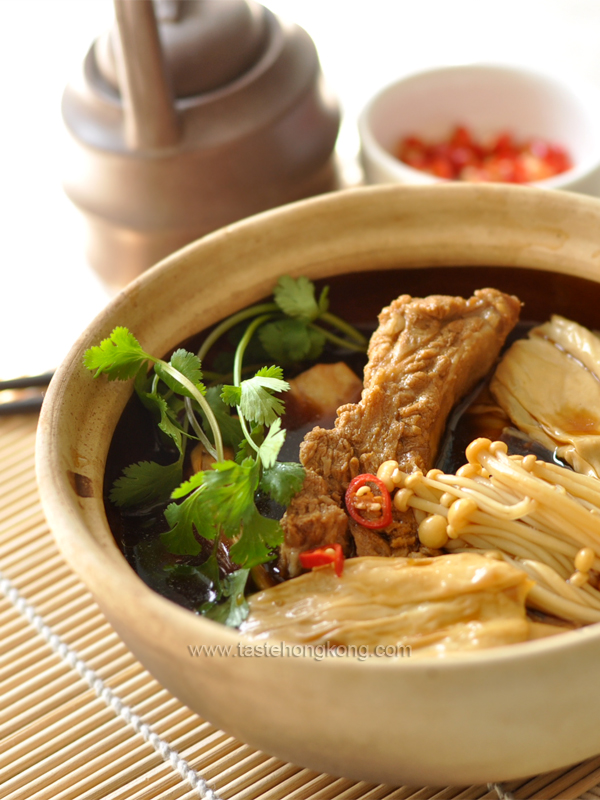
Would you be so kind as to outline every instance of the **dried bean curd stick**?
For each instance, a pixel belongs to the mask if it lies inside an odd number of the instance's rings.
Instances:
[[[575,587],[574,599],[567,599],[558,594],[553,590],[539,584],[540,576],[531,568],[532,560],[527,559],[522,561],[514,558],[502,552],[504,559],[526,572],[534,580],[538,581],[534,587],[529,591],[527,603],[534,608],[577,623],[591,623],[600,621],[600,606],[591,607],[584,596],[584,587]],[[470,552],[474,550],[483,553],[489,553],[489,544],[477,537],[470,537],[474,546],[457,546],[457,541],[452,542],[447,549],[453,552]],[[596,594],[600,594],[590,586],[585,587]]]
[[[510,547],[503,547],[502,541],[498,541],[499,537],[487,534],[475,528],[461,532],[461,538],[448,543],[446,549],[452,552],[460,552],[471,549],[485,549],[490,547],[507,555],[519,557],[517,553],[509,553]],[[550,567],[565,581],[573,574],[572,562],[559,553],[554,552],[538,551],[537,555],[543,558],[545,564]],[[583,587],[575,587],[579,590],[584,590],[594,598],[594,602],[600,603],[600,593],[593,587],[586,583]],[[535,558],[530,560],[540,560]]]

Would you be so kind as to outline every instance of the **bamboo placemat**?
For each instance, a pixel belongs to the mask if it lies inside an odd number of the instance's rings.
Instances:
[[[211,726],[181,704],[153,679],[115,634],[86,589],[64,562],[47,527],[36,490],[34,465],[35,417],[19,416],[0,420],[0,797],[4,800],[185,800],[204,796],[226,800],[439,800],[496,800],[500,797],[576,800],[600,799],[600,756],[572,768],[501,786],[437,787],[400,787],[376,786],[323,775],[278,761],[243,744]]]

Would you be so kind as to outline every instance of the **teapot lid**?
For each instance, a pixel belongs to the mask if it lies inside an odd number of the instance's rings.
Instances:
[[[242,75],[256,63],[266,47],[268,30],[264,7],[253,0],[153,0],[161,44],[173,94],[177,99],[213,91],[226,85]],[[97,67],[104,80],[118,93],[119,87],[114,51],[118,30],[116,25],[97,40],[93,48]]]

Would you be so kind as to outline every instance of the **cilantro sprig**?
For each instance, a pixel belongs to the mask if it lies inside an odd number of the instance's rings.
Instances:
[[[211,407],[205,398],[206,388],[202,382],[201,362],[197,356],[182,349],[175,351],[168,363],[155,357],[145,351],[132,333],[126,327],[117,327],[99,345],[89,348],[84,355],[84,366],[91,371],[95,371],[94,378],[98,378],[101,374],[106,374],[109,380],[127,380],[136,377],[135,388],[145,405],[153,406],[160,413],[162,429],[172,437],[181,450],[179,435],[171,426],[175,424],[174,413],[169,413],[168,395],[158,394],[156,378],[162,380],[171,392],[175,392],[185,398],[193,399],[205,415],[214,438],[214,447],[203,431],[198,434],[207,450],[218,460],[223,460],[223,442],[219,426]],[[142,382],[149,363],[153,366],[155,375],[150,392],[142,388]]]
[[[273,469],[285,438],[280,418],[285,409],[279,394],[290,390],[279,366],[260,368],[252,378],[241,380],[243,354],[255,330],[261,322],[260,318],[250,324],[236,351],[235,384],[222,386],[220,398],[202,384],[201,362],[196,355],[181,349],[175,351],[168,362],[157,358],[145,351],[132,333],[123,327],[116,328],[109,337],[85,352],[84,365],[98,376],[105,373],[109,380],[125,380],[135,377],[135,388],[143,403],[157,414],[159,428],[175,442],[180,454],[179,460],[166,466],[147,461],[130,465],[112,487],[109,497],[117,506],[125,508],[160,502],[170,498],[175,501],[166,508],[165,516],[170,528],[162,537],[163,544],[172,554],[196,556],[202,549],[197,536],[212,541],[222,536],[231,541],[230,556],[241,568],[250,568],[271,558],[273,550],[282,541],[283,533],[279,522],[261,517],[253,500],[264,471]],[[191,436],[178,418],[183,409],[192,428],[206,449],[215,459],[212,470],[199,472],[181,485],[185,438]],[[238,428],[254,455],[245,457],[240,464],[224,458],[223,439],[217,415],[230,438]],[[280,474],[298,490],[301,484],[298,479],[299,465],[288,465],[288,471]],[[238,420],[228,415],[227,406],[236,406]],[[146,372],[150,363],[154,371],[149,387]],[[267,478],[262,490],[269,493],[272,484]],[[273,493],[281,495],[281,487],[277,486]],[[214,440],[214,448],[208,437],[209,432]]]
[[[367,339],[349,323],[329,311],[328,287],[324,288],[317,298],[314,283],[305,277],[294,278],[282,275],[274,289],[272,302],[257,304],[234,314],[216,326],[203,343],[197,355],[202,361],[216,342],[228,331],[247,320],[261,317],[258,334],[261,343],[268,356],[281,365],[304,360],[313,360],[319,357],[327,340],[341,347],[366,353]]]
[[[273,549],[281,542],[281,527],[278,521],[262,517],[257,510],[254,499],[260,480],[260,466],[257,460],[248,457],[242,464],[226,461],[214,464],[212,470],[198,473],[171,494],[174,500],[184,498],[182,503],[173,502],[167,507],[165,515],[171,527],[170,531],[163,535],[163,542],[172,553],[197,555],[202,547],[195,537],[194,532],[213,542],[219,534],[232,542],[229,551],[231,559],[241,567],[250,568],[270,560]]]
[[[105,374],[109,380],[134,380],[134,387],[143,404],[156,416],[158,426],[175,445],[179,454],[177,461],[167,466],[147,461],[131,464],[115,482],[109,494],[111,502],[124,509],[154,505],[172,500],[164,511],[169,530],[160,537],[166,550],[176,556],[197,557],[202,551],[201,540],[228,542],[229,558],[240,568],[223,577],[211,567],[211,579],[214,598],[199,609],[206,616],[238,624],[246,606],[238,600],[251,568],[273,558],[275,549],[284,538],[280,522],[261,516],[254,498],[259,489],[280,502],[284,495],[291,497],[302,485],[304,472],[300,464],[275,466],[285,436],[280,417],[286,408],[280,395],[290,389],[280,367],[273,365],[259,369],[254,376],[241,381],[243,354],[261,319],[252,322],[237,349],[234,384],[207,390],[202,381],[201,362],[195,354],[179,349],[166,361],[155,357],[144,349],[132,333],[124,327],[116,328],[104,341],[84,353],[84,365],[98,377]],[[186,442],[195,435],[215,460],[212,469],[198,472],[182,484],[182,471]],[[239,463],[224,458],[223,437],[239,449],[241,439],[250,451]],[[231,406],[237,408],[237,418],[231,415]]]
[[[242,594],[251,568],[272,559],[284,536],[279,521],[262,516],[255,503],[259,492],[286,506],[303,485],[304,471],[300,464],[277,461],[286,433],[280,422],[286,407],[281,396],[290,389],[280,365],[265,365],[242,381],[244,356],[254,336],[268,355],[278,364],[318,357],[327,339],[349,349],[366,350],[366,341],[360,332],[328,311],[328,292],[325,288],[317,298],[314,285],[309,279],[283,276],[275,287],[273,302],[259,304],[232,316],[216,327],[206,339],[197,355],[180,348],[166,361],[149,354],[126,327],[118,327],[98,345],[86,351],[83,362],[96,378],[105,374],[109,380],[134,380],[135,393],[155,417],[158,427],[178,451],[177,460],[167,466],[148,461],[131,464],[115,482],[109,494],[111,502],[124,509],[168,503],[164,512],[169,529],[161,535],[161,544],[174,557],[192,559],[192,563],[171,565],[172,570],[190,570],[211,586],[210,599],[199,608],[201,614],[237,626],[248,609]],[[236,348],[231,383],[207,388],[203,382],[202,361],[215,342],[227,331],[248,322]],[[198,472],[182,483],[186,446],[190,439],[198,440],[214,460],[212,468]],[[216,553],[225,544],[235,569],[223,571]],[[198,566],[197,559],[203,551],[202,540],[213,542],[211,556]],[[236,461],[225,458],[224,442],[237,451]]]

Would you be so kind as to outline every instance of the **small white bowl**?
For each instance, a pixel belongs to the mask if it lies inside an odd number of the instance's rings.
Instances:
[[[432,184],[447,181],[406,165],[393,155],[396,145],[404,136],[415,135],[430,141],[446,137],[456,125],[466,125],[478,140],[509,131],[518,141],[536,137],[565,147],[574,163],[571,169],[553,177],[535,182],[539,188],[558,188],[598,196],[600,192],[600,93],[594,87],[514,66],[473,64],[462,66],[440,67],[405,77],[383,89],[366,106],[359,119],[361,158],[367,183],[397,183]]]

